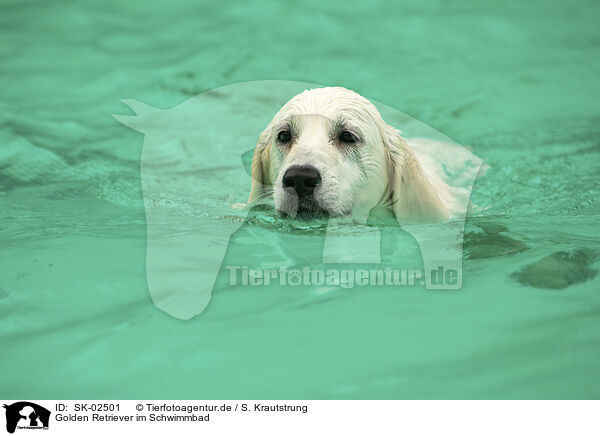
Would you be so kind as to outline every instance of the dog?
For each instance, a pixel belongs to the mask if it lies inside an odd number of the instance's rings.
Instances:
[[[376,107],[368,100],[357,93],[342,87],[326,87],[307,90],[295,96],[282,107],[260,136],[254,151],[251,167],[252,182],[248,205],[272,196],[277,211],[282,215],[300,219],[309,219],[321,216],[340,217],[367,217],[374,207],[390,207],[397,220],[404,222],[430,222],[447,220],[449,216],[448,186],[430,168],[424,167],[399,131],[385,123]]]

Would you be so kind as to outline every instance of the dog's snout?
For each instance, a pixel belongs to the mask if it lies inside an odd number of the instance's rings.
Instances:
[[[300,196],[311,194],[314,190],[321,182],[321,175],[315,168],[308,166],[300,166],[298,167],[293,167],[288,169],[285,173],[282,180],[283,187],[287,189],[294,189],[299,197]]]

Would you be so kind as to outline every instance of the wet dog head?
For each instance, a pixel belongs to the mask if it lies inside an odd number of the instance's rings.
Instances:
[[[277,114],[261,135],[255,150],[252,166],[252,186],[249,203],[272,194],[278,212],[292,217],[309,218],[322,215],[337,216],[351,215],[366,216],[372,208],[382,204],[390,205],[398,218],[418,219],[422,216],[444,219],[447,215],[433,187],[427,180],[414,156],[397,131],[386,124],[373,104],[355,92],[339,87],[308,90],[292,98]]]

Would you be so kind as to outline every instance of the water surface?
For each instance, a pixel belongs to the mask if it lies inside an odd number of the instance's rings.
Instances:
[[[414,2],[315,5],[251,2],[224,5],[181,1],[167,3],[5,2],[1,3],[0,88],[0,339],[2,346],[0,397],[18,398],[598,398],[600,354],[598,252],[598,142],[599,90],[598,6],[595,2],[544,2],[534,0],[499,4]],[[159,108],[170,108],[206,90],[232,83],[266,79],[281,79],[344,86],[407,113],[468,147],[490,167],[474,186],[472,202],[480,206],[466,222],[462,290],[428,291],[419,286],[403,288],[345,288],[261,287],[240,290],[218,280],[208,310],[189,321],[177,320],[154,307],[146,284],[146,222],[140,173],[143,136],[115,121],[110,114],[127,112],[119,100],[132,97]],[[263,210],[234,234],[227,257],[256,265],[303,262],[319,251],[320,230],[296,228]],[[224,225],[240,218],[224,205],[245,199],[248,177],[239,173],[239,156],[237,144],[229,162],[218,162],[197,177],[217,199],[203,210],[193,198],[173,205],[184,213],[204,213]],[[401,232],[390,230],[389,241],[405,241],[400,253],[392,243],[382,260],[420,267],[415,244]],[[213,154],[221,157],[229,144],[214,142]],[[256,112],[255,118],[267,122],[274,114]],[[242,132],[255,141],[259,132]]]

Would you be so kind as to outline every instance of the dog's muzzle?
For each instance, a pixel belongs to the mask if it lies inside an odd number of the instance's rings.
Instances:
[[[326,211],[320,207],[315,197],[315,191],[321,184],[322,180],[321,175],[317,169],[311,166],[295,166],[286,170],[282,179],[282,184],[286,194],[297,198],[297,218],[311,218],[325,215]]]
[[[287,190],[294,190],[300,201],[304,197],[310,196],[312,197],[316,188],[320,185],[322,179],[320,174],[314,167],[307,166],[290,167],[285,173],[282,180],[283,187]]]

